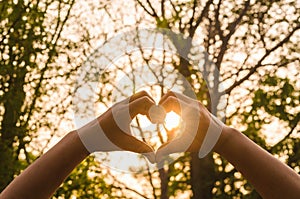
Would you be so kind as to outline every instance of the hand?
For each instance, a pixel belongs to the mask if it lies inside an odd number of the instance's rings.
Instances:
[[[180,115],[183,121],[183,128],[180,136],[162,145],[158,150],[156,154],[156,161],[161,162],[165,156],[172,153],[181,152],[199,152],[199,157],[202,158],[208,154],[213,148],[215,144],[216,144],[224,126],[224,124],[209,112],[200,102],[178,93],[173,92],[169,92],[163,96],[159,103],[167,112],[173,111],[179,115]]]
[[[139,140],[132,136],[130,129],[130,124],[132,120],[137,114],[141,114],[146,115],[149,119],[149,110],[155,103],[153,99],[149,96],[147,92],[142,91],[116,104],[106,111],[106,112],[96,119],[79,129],[77,131],[82,142],[86,148],[90,153],[104,151],[129,151],[144,154],[148,158],[150,162],[155,163],[155,154],[153,148],[147,144]]]

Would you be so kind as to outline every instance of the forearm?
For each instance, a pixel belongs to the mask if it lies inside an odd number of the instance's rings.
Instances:
[[[72,131],[67,135],[58,143],[51,149],[37,160],[25,170],[4,190],[0,196],[1,199],[4,198],[47,198],[51,197],[51,196],[64,180],[79,163],[86,158],[89,154],[81,142],[76,131]]]
[[[234,129],[225,127],[218,143],[215,149],[218,153],[224,157],[238,169],[244,176],[264,198],[290,198],[290,199],[299,197],[300,193],[300,178],[298,174],[253,142],[241,133]]]
[[[51,149],[26,169],[16,178],[10,184],[0,195],[0,199],[41,198],[49,198],[61,184],[74,168],[91,153],[105,151],[115,151],[126,150],[138,153],[143,153],[151,162],[155,162],[155,155],[152,147],[131,135],[130,128],[130,124],[133,118],[138,114],[148,115],[149,109],[156,104],[147,92],[143,91],[137,93],[113,106],[100,116],[79,129],[70,133]]]

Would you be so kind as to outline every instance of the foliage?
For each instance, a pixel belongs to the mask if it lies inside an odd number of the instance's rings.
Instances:
[[[40,137],[46,137],[47,144],[55,134],[59,133],[60,122],[65,118],[71,103],[69,97],[72,93],[74,75],[86,55],[90,54],[95,45],[104,42],[110,37],[129,28],[146,27],[168,28],[175,33],[182,33],[177,37],[168,37],[176,50],[185,56],[172,60],[175,68],[194,86],[197,97],[215,114],[226,120],[226,123],[240,129],[255,142],[278,157],[284,157],[288,165],[299,172],[300,158],[299,124],[299,48],[300,10],[298,1],[277,0],[273,1],[257,0],[253,1],[207,0],[195,0],[149,1],[136,0],[113,3],[106,1],[88,2],[68,0],[42,0],[38,1],[8,0],[0,2],[0,133],[0,191],[4,188],[13,178],[44,151],[45,140],[40,141]],[[215,153],[199,161],[196,154],[185,154],[177,160],[158,171],[144,173],[136,178],[145,178],[150,181],[147,194],[141,194],[114,178],[113,174],[104,174],[93,158],[89,158],[76,168],[54,195],[55,198],[69,198],[73,196],[85,198],[107,197],[112,198],[116,197],[130,198],[128,191],[144,198],[162,198],[179,197],[182,193],[189,192],[192,198],[256,198],[260,197],[250,184],[224,159]],[[274,120],[281,125],[282,138],[271,145],[268,140],[267,130]],[[103,89],[98,97],[101,102],[110,102],[111,90]],[[197,57],[199,49],[204,49],[206,58],[200,72],[197,67],[201,60]],[[73,35],[72,39],[67,38],[63,30],[67,28]],[[110,84],[112,76],[107,75],[103,84]],[[107,183],[110,177],[114,179],[114,186]],[[217,104],[222,106],[218,109],[211,104]],[[132,26],[128,27],[128,17]],[[155,183],[159,179],[161,183]]]
[[[251,123],[256,123],[257,121],[262,125],[268,125],[272,121],[272,117],[278,118],[281,123],[287,128],[287,132],[282,139],[272,146],[265,146],[269,151],[280,156],[287,155],[288,157],[286,163],[294,169],[298,168],[299,158],[299,137],[296,132],[300,119],[300,113],[297,109],[299,106],[299,101],[300,89],[296,87],[296,80],[291,80],[287,78],[281,78],[275,75],[268,75],[261,79],[261,88],[254,92],[253,103],[250,112],[244,114],[246,119],[250,113],[253,119]],[[260,111],[263,113],[269,114],[260,119],[257,119],[263,117],[257,113]]]
[[[152,1],[143,1],[137,0],[137,4],[144,10],[146,14],[155,19],[158,28],[170,28],[173,32],[183,34],[185,38],[190,37],[196,43],[182,42],[183,38],[170,38],[180,55],[183,51],[191,55],[196,55],[199,43],[203,46],[211,63],[206,62],[201,71],[203,76],[193,69],[197,68],[192,65],[198,63],[193,56],[188,62],[180,58],[180,63],[174,66],[193,85],[200,85],[195,90],[199,99],[203,101],[214,114],[220,114],[226,122],[242,130],[251,139],[268,150],[275,152],[267,143],[264,128],[265,124],[276,119],[287,122],[291,129],[296,128],[299,119],[297,110],[299,94],[295,87],[295,83],[291,84],[287,79],[276,78],[273,74],[280,70],[291,78],[295,78],[297,74],[290,74],[289,70],[299,67],[299,28],[299,6],[296,2],[276,1],[246,1],[242,2],[234,1],[161,1],[157,4]],[[227,161],[218,156],[209,157],[197,161],[197,156],[192,154],[190,162],[192,168],[190,172],[191,180],[186,182],[191,185],[193,198],[224,198],[241,197],[246,194],[250,198],[260,197],[253,189]],[[296,145],[290,143],[286,148],[290,149],[290,154],[296,154],[297,142],[292,142]],[[272,116],[269,120],[264,118],[258,109],[266,109],[263,111]],[[290,133],[286,133],[287,129],[282,129],[282,133],[287,135],[286,140],[293,139]],[[170,178],[165,183],[171,187],[176,182]],[[282,155],[283,149],[286,156],[287,150],[280,147],[276,153]],[[212,95],[204,94],[207,86]],[[206,79],[206,87],[202,80],[206,76],[212,76]],[[216,109],[217,104],[222,105],[223,113],[221,109]],[[277,143],[274,147],[279,147],[282,143]],[[211,173],[211,175],[205,175],[205,171]],[[173,195],[169,195],[160,198],[167,198]],[[176,193],[172,189],[169,193]],[[271,81],[273,86],[268,85]]]
[[[74,169],[72,173],[71,173],[60,187],[53,196],[53,198],[71,198],[72,197],[93,199],[96,198],[112,198],[112,186],[109,186],[107,182],[105,182],[105,176],[102,169],[100,169],[99,165],[92,156],[90,156]]]
[[[40,10],[36,4],[26,4],[22,1],[0,1],[1,15],[1,41],[0,45],[1,53],[0,83],[1,89],[1,140],[0,151],[1,163],[0,170],[1,175],[0,189],[1,191],[20,169],[18,162],[18,156],[28,142],[28,138],[26,139],[28,124],[25,117],[26,113],[24,103],[26,95],[25,89],[24,91],[26,74],[31,70],[38,67],[35,59],[39,53],[43,50],[41,47],[44,43],[45,37],[43,24],[45,13]],[[35,31],[36,28],[41,31]],[[31,159],[27,158],[28,162]]]
[[[67,109],[69,102],[65,99],[52,100],[58,97],[60,85],[64,82],[65,88],[70,84],[69,76],[74,70],[73,66],[67,65],[63,66],[64,62],[57,63],[65,51],[66,45],[72,46],[70,42],[62,39],[61,35],[65,24],[69,16],[74,0],[64,1],[49,0],[39,1],[10,0],[6,1],[0,1],[0,22],[1,26],[0,31],[0,128],[0,190],[3,190],[7,184],[27,166],[37,158],[46,149],[51,137],[58,134],[59,123]],[[53,25],[49,26],[50,20]],[[40,142],[44,144],[39,146]]]

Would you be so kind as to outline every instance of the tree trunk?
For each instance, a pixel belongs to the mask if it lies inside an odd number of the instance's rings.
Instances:
[[[18,146],[25,135],[21,130],[20,132],[20,127],[17,127],[17,123],[20,122],[21,109],[25,99],[25,94],[23,90],[24,80],[24,75],[18,76],[10,81],[9,89],[3,96],[4,101],[3,105],[4,109],[3,119],[1,123],[0,142],[0,192],[7,186],[9,182],[13,180],[15,174],[19,173],[18,158],[18,154],[16,153]]]
[[[164,168],[160,168],[162,169],[159,169],[159,175],[161,182],[161,192],[160,199],[167,199],[169,198],[168,193],[168,173]]]
[[[198,154],[199,153],[191,153],[191,183],[193,195],[192,198],[195,199],[210,199],[213,197],[212,192],[212,190],[214,186],[215,181],[214,164],[212,154],[207,155],[205,158],[199,159]]]

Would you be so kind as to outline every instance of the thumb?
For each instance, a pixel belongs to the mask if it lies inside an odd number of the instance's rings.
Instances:
[[[154,164],[156,161],[156,156],[154,151],[150,151],[152,152],[144,153],[142,154],[148,159],[150,163]]]
[[[177,138],[160,146],[156,153],[156,161],[157,163],[161,162],[164,158],[170,154],[180,152],[184,152],[187,150],[188,146],[187,147],[188,142],[186,141],[181,137],[180,137],[178,138]]]
[[[124,137],[120,140],[124,140],[120,144],[124,145],[123,150],[130,151],[144,155],[151,163],[155,163],[155,154],[154,150],[151,146],[144,142],[130,135],[124,133],[123,135]]]

